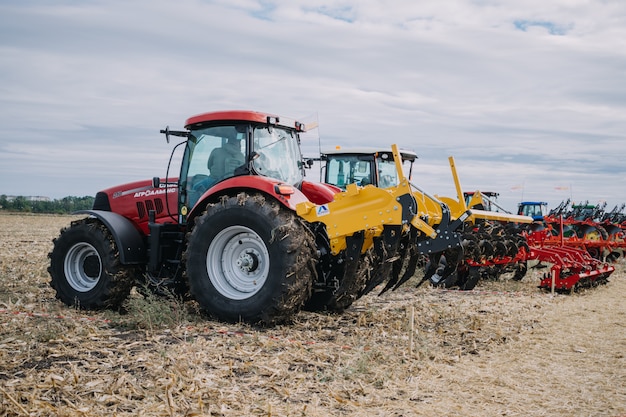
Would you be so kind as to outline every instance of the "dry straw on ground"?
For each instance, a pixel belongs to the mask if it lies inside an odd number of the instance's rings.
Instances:
[[[292,324],[266,329],[218,323],[196,315],[194,303],[175,300],[146,299],[134,293],[127,305],[127,313],[75,311],[55,300],[46,270],[52,238],[73,218],[66,216],[30,216],[0,214],[0,416],[433,416],[626,416],[626,303],[626,264],[622,261],[607,285],[569,296],[552,296],[537,289],[538,272],[532,272],[520,283],[508,281],[482,283],[476,291],[466,293],[414,287],[410,282],[402,289],[379,297],[374,293],[358,301],[344,315],[334,316],[302,312]]]

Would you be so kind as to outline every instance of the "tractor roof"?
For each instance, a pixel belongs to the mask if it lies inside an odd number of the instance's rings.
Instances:
[[[498,197],[499,195],[499,193],[498,192],[488,191],[478,191],[482,194],[489,197]],[[477,192],[475,191],[468,191],[463,193],[465,194],[464,195],[468,196],[472,196]]]
[[[306,130],[304,124],[293,119],[280,117],[276,115],[267,113],[245,110],[229,110],[225,111],[221,111],[204,113],[188,118],[184,127],[188,129],[192,126],[200,125],[206,123],[218,123],[224,121],[238,121],[260,123],[277,125],[302,131]]]
[[[548,203],[546,202],[541,202],[528,201],[524,202],[520,202],[519,205],[546,205],[547,207]]]
[[[385,153],[391,154],[392,152],[391,148],[363,147],[359,147],[345,148],[338,146],[334,149],[322,151],[322,155],[372,155],[376,154]],[[416,160],[418,157],[416,153],[412,151],[408,150],[403,150],[399,150],[399,151],[403,160],[407,160],[412,161]]]

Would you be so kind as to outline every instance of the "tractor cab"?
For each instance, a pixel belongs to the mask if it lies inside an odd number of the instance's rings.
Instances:
[[[222,182],[234,177],[255,175],[267,177],[283,184],[298,187],[304,178],[304,166],[301,155],[299,133],[304,131],[304,125],[298,122],[251,111],[225,111],[200,114],[190,118],[185,122],[186,132],[171,132],[167,130],[162,133],[186,136],[187,140],[182,162],[178,185],[180,214],[184,216],[194,207],[205,193]]]
[[[342,148],[338,146],[333,150],[322,152],[320,159],[324,162],[320,174],[321,180],[325,183],[334,185],[344,190],[348,184],[355,183],[360,186],[373,185],[380,188],[386,188],[398,185],[398,177],[392,151],[378,148]],[[408,163],[406,167],[406,176],[411,179],[412,166],[417,157],[414,152],[406,150],[400,150],[400,154],[403,164]]]
[[[520,202],[518,205],[518,215],[525,215],[533,218],[534,221],[543,221],[545,214],[545,209],[548,203],[546,202]]]

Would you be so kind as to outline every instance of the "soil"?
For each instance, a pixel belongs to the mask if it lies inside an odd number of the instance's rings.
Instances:
[[[509,279],[480,283],[473,292],[449,291],[423,286],[415,289],[418,275],[397,290],[378,296],[378,287],[339,315],[300,312],[290,324],[264,328],[220,323],[199,315],[193,300],[145,299],[134,290],[123,311],[83,311],[70,308],[55,299],[47,269],[53,237],[76,216],[18,215],[0,213],[0,416],[465,416],[626,416],[626,262],[619,260],[607,284],[569,295],[554,295],[536,288],[543,270],[531,269],[520,283]]]

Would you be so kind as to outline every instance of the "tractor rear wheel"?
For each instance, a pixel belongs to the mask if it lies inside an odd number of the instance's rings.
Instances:
[[[188,238],[188,246],[185,253],[186,271],[191,293],[204,311],[218,319],[231,322],[244,321],[252,323],[273,324],[285,321],[298,312],[310,295],[315,273],[316,250],[312,234],[294,213],[277,202],[258,194],[248,195],[243,193],[236,196],[224,197],[220,202],[209,206],[205,212],[197,218]]]
[[[56,297],[69,306],[88,309],[119,308],[123,302],[128,296],[138,274],[137,268],[125,266],[120,263],[119,254],[114,238],[109,231],[100,221],[90,218],[72,222],[71,226],[62,230],[60,236],[53,240],[53,249],[48,256],[51,261],[48,270],[51,277],[50,285],[56,290]]]

